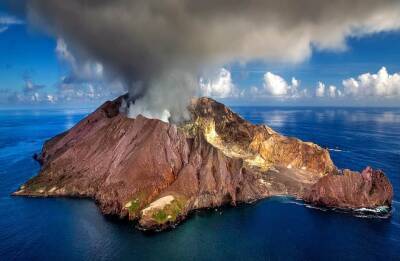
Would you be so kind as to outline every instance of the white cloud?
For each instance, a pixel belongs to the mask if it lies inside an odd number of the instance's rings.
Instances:
[[[318,97],[322,98],[323,97],[334,98],[343,96],[342,91],[337,88],[336,86],[332,85],[331,85],[327,87],[326,86],[323,82],[318,82],[318,84],[315,91],[315,96]]]
[[[253,98],[278,99],[282,100],[289,99],[295,99],[304,97],[308,97],[308,93],[307,89],[300,89],[300,81],[293,77],[289,83],[282,77],[276,74],[270,72],[266,72],[263,77],[263,87],[252,86],[246,90],[241,92],[241,97]]]
[[[354,78],[346,79],[342,81],[342,86],[328,85],[321,81],[315,87],[313,96],[319,98],[336,100],[340,102],[346,101],[351,102],[356,102],[357,98],[362,97],[370,97],[369,102],[378,101],[377,98],[384,97],[388,98],[392,97],[400,97],[400,73],[389,74],[384,66],[376,74],[366,73]],[[239,92],[232,82],[230,73],[224,69],[221,72],[221,77],[214,81],[207,84],[203,83],[202,88],[208,93],[212,93],[221,97],[226,97],[228,93],[233,93],[228,90],[235,88],[234,93],[239,94],[235,97],[257,98],[268,99],[274,99],[284,101],[288,99],[310,98],[312,96],[308,94],[309,88],[301,88],[300,81],[293,77],[290,82],[279,75],[270,72],[266,72],[263,77],[263,87],[252,86]],[[231,89],[229,86],[233,86]]]
[[[357,79],[351,78],[343,80],[344,92],[347,95],[355,97],[364,96],[392,97],[400,96],[400,74],[397,73],[391,74],[388,73],[386,68],[382,67],[376,74],[367,73],[359,75]]]
[[[318,82],[318,85],[316,89],[316,96],[319,97],[324,97],[325,95],[325,84],[321,82]]]
[[[284,79],[280,76],[267,71],[264,76],[263,90],[267,96],[279,97],[284,98],[297,98],[302,97],[306,94],[306,90],[299,90],[300,83],[297,79],[293,77],[290,84]],[[253,93],[258,91],[260,93],[256,87],[253,88]]]
[[[200,78],[200,87],[201,95],[206,96],[217,98],[227,98],[237,96],[237,91],[231,77],[231,72],[224,68],[221,68],[219,72],[214,79],[210,80],[205,80],[204,78]]]
[[[264,88],[267,92],[268,93],[274,96],[286,96],[290,87],[288,85],[286,81],[281,77],[270,72],[267,72],[264,76]]]
[[[337,87],[332,85],[331,84],[328,88],[328,94],[330,97],[335,98],[337,95]]]
[[[49,94],[48,93],[46,97],[47,99],[50,103],[55,103],[57,100],[57,96]]]
[[[49,97],[48,99],[48,94],[37,91],[38,92],[31,92],[27,93],[21,92],[11,93],[11,94],[8,99],[8,100],[13,102],[14,103],[29,104],[33,104],[50,102]]]

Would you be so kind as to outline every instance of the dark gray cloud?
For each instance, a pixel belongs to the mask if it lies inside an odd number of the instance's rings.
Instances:
[[[104,74],[103,65],[97,62],[87,59],[87,57],[77,57],[71,53],[67,44],[62,38],[58,38],[55,51],[57,55],[62,62],[67,64],[70,70],[68,74],[62,77],[56,85],[57,89],[57,97],[59,101],[88,100],[98,100],[111,99],[117,96],[121,95],[125,92],[123,86],[116,80],[107,79]]]
[[[346,48],[345,37],[358,36],[384,31],[400,29],[400,2],[396,0],[274,0],[249,0],[245,1],[225,0],[171,0],[167,1],[149,0],[29,0],[30,20],[57,36],[61,36],[71,48],[76,57],[98,61],[111,79],[120,79],[129,90],[132,97],[142,99],[148,110],[162,112],[165,108],[175,114],[181,111],[198,86],[197,74],[207,68],[237,61],[242,62],[253,60],[300,62],[309,57],[313,48],[322,49],[342,50]]]

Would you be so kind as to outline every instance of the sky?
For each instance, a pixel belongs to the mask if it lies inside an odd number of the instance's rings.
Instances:
[[[339,48],[320,48],[316,45],[311,46],[311,52],[297,61],[258,59],[234,59],[217,66],[213,65],[196,74],[196,94],[209,96],[231,105],[288,106],[400,106],[400,98],[400,27],[394,26],[387,30],[377,30],[365,34],[344,36],[344,44]],[[130,89],[116,78],[105,80],[104,75],[109,75],[107,63],[102,64],[94,59],[84,59],[72,52],[69,43],[60,35],[51,33],[33,24],[24,11],[0,4],[0,107],[74,106],[81,107],[96,105],[126,92]],[[267,41],[273,41],[275,37],[271,36]]]

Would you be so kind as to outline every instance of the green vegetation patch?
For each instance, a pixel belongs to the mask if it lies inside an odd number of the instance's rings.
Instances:
[[[138,192],[132,197],[130,201],[127,202],[124,206],[125,209],[128,210],[128,211],[130,218],[137,218],[139,215],[140,211],[146,203],[146,194],[143,192]]]
[[[168,219],[168,217],[167,213],[163,210],[158,210],[153,213],[152,218],[158,222],[156,223],[165,223]]]
[[[43,193],[46,189],[46,186],[45,186],[42,184],[32,184],[27,187],[32,191],[38,192],[43,191]]]
[[[152,217],[157,223],[161,224],[165,223],[169,221],[171,222],[175,222],[180,215],[184,209],[185,202],[184,200],[180,200],[174,199],[170,204],[166,205],[163,209],[158,209],[153,212]]]
[[[139,209],[140,207],[140,200],[137,198],[134,199],[130,201],[125,205],[126,209],[128,209],[128,210],[130,214],[131,215],[135,215]]]

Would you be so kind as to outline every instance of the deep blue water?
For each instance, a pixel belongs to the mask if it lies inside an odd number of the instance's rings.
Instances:
[[[261,201],[255,204],[194,213],[192,217],[172,231],[152,234],[148,234],[135,230],[131,223],[106,219],[99,212],[95,204],[89,200],[59,199],[43,199],[11,197],[10,193],[30,177],[37,174],[39,166],[32,158],[33,153],[39,151],[45,139],[69,128],[89,112],[84,110],[22,111],[0,111],[0,260],[94,260],[290,260],[400,260],[400,109],[259,108],[237,108],[233,109],[253,123],[265,123],[281,133],[317,143],[331,149],[332,158],[338,166],[360,170],[368,164],[384,170],[393,184],[395,193],[392,217],[384,219],[356,217],[352,215],[309,208],[288,198],[275,198]]]

